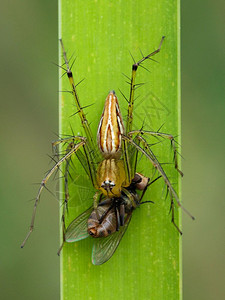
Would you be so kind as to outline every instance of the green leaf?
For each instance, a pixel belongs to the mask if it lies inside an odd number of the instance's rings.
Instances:
[[[134,0],[114,1],[93,0],[81,1],[68,1],[62,0],[59,4],[60,20],[59,37],[63,39],[68,56],[73,55],[77,58],[73,67],[73,71],[76,83],[85,78],[78,88],[79,97],[82,106],[95,105],[85,109],[94,134],[96,134],[98,124],[102,111],[105,99],[109,91],[114,89],[119,99],[124,121],[126,121],[127,104],[119,89],[129,98],[129,87],[122,73],[131,76],[131,68],[133,61],[129,53],[137,60],[141,59],[142,53],[146,55],[157,49],[162,36],[166,36],[160,53],[153,57],[155,61],[146,61],[143,66],[151,72],[138,68],[136,83],[146,83],[136,91],[135,107],[133,129],[140,129],[144,120],[144,129],[157,131],[160,126],[164,124],[162,131],[177,136],[180,132],[180,96],[179,17],[180,13],[179,1]],[[91,237],[75,243],[66,243],[61,254],[61,296],[62,300],[71,299],[158,299],[181,299],[181,239],[177,231],[171,222],[170,205],[169,197],[165,201],[166,189],[162,179],[152,185],[144,197],[144,201],[152,200],[155,204],[145,204],[134,211],[129,227],[113,257],[106,263],[100,266],[94,266],[91,262],[91,254],[93,241]],[[77,216],[87,209],[91,205],[94,192],[90,181],[78,161],[74,160],[73,179],[69,186],[70,197],[69,202],[69,214],[65,217],[67,225]],[[84,135],[78,115],[70,117],[77,110],[74,106],[73,97],[68,93],[60,93],[60,134],[72,134],[70,125],[76,135]],[[152,149],[162,163],[173,162],[173,154],[168,140],[153,146]],[[179,178],[173,164],[162,164],[175,189],[179,193]],[[152,176],[152,166],[146,158],[140,158],[137,170],[147,176]],[[60,91],[70,90],[68,79],[64,76],[60,85]],[[175,221],[179,226],[179,210],[175,208]],[[149,143],[156,143],[157,139],[151,138]],[[60,63],[62,61],[60,48]]]

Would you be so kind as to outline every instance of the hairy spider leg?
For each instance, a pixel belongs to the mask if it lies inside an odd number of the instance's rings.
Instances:
[[[96,175],[95,177],[96,172],[94,164],[91,162],[91,158],[89,157],[89,153],[85,147],[87,146],[85,144],[83,147],[84,155],[81,150],[82,149],[78,149],[75,154],[79,160],[86,172],[89,176],[91,179],[93,185],[96,189]],[[65,234],[66,230],[65,225],[65,216],[68,205],[69,196],[68,181],[69,169],[71,161],[71,156],[70,158],[66,160],[65,172],[64,177],[64,189],[65,197],[63,205],[62,220],[62,232],[63,240],[61,245],[57,253],[59,256],[65,241]],[[68,145],[66,149],[66,153],[70,152],[70,150],[74,148],[76,140],[81,138],[83,137],[75,136],[71,136],[73,137],[64,138],[53,142],[52,144],[53,148],[63,143],[66,143],[72,140]],[[96,200],[96,203],[98,199],[95,200],[95,196],[94,199],[94,203]]]
[[[78,137],[81,141],[77,144],[75,144],[73,149],[70,151],[64,156],[51,168],[43,179],[41,183],[36,197],[35,200],[30,227],[29,231],[22,244],[21,243],[21,248],[23,248],[30,235],[33,231],[34,227],[34,224],[36,213],[38,202],[39,202],[41,193],[47,182],[51,176],[59,167],[63,162],[68,160],[72,155],[82,147],[84,147],[86,143],[86,138],[82,137]]]
[[[90,128],[90,126],[87,119],[82,107],[81,107],[74,79],[72,71],[70,68],[69,63],[69,61],[67,57],[65,49],[63,44],[62,39],[60,39],[60,43],[62,48],[64,61],[65,62],[66,68],[65,69],[62,65],[61,67],[64,71],[65,70],[69,80],[72,90],[73,91],[71,91],[74,98],[75,102],[78,112],[81,122],[81,124],[84,130],[86,135],[89,154],[91,157],[93,162],[94,160],[94,154],[95,144],[92,132]]]
[[[126,125],[126,135],[130,136],[128,134],[132,131],[133,115],[134,101],[134,97],[136,86],[135,82],[137,70],[140,65],[146,60],[149,59],[156,54],[160,52],[163,41],[165,37],[163,36],[157,49],[137,62],[132,65],[132,72],[130,82],[130,94],[128,104],[127,122]],[[123,145],[124,161],[126,177],[128,182],[130,182],[134,175],[134,171],[133,173],[132,170],[130,163],[130,154],[128,150],[127,140],[123,140]]]
[[[171,206],[171,210],[172,214],[171,221],[180,234],[181,236],[182,234],[182,232],[175,222],[174,217],[174,206],[173,195],[171,194],[171,190],[170,192]]]
[[[128,111],[126,129],[126,134],[128,134],[132,129],[133,115],[134,97],[135,88],[136,88],[135,82],[137,70],[140,65],[146,60],[158,53],[160,52],[161,48],[161,46],[165,37],[163,36],[160,42],[158,49],[157,49],[148,55],[144,57],[140,60],[132,65],[132,73],[130,83],[130,94],[128,104]]]
[[[138,137],[138,138],[143,146],[143,148],[138,145],[129,137],[123,135],[122,138],[132,145],[138,149],[138,151],[145,155],[150,161],[152,164],[157,170],[162,177],[168,189],[170,196],[171,201],[172,215],[173,213],[173,206],[174,208],[173,201],[173,197],[176,201],[178,206],[182,208],[182,210],[186,213],[194,220],[195,218],[191,215],[189,211],[188,211],[182,206],[178,196],[176,193],[169,180],[161,165],[150,148],[148,144],[143,137],[139,136]],[[174,220],[172,220],[172,221],[174,225]],[[178,228],[176,225],[174,227]],[[173,214],[172,217],[173,219]]]
[[[171,145],[173,149],[174,155],[174,160],[175,168],[183,178],[183,172],[179,169],[178,164],[177,153],[177,149],[175,145],[175,143],[176,143],[173,135],[159,132],[148,131],[140,130],[134,130],[130,132],[129,131],[128,136],[131,136],[135,134],[138,135],[145,135],[156,136],[168,139],[171,141]]]
[[[64,200],[63,204],[61,221],[62,223],[62,236],[63,240],[61,245],[57,253],[59,256],[62,249],[65,242],[65,235],[66,231],[65,220],[66,211],[68,210],[69,192],[68,184],[69,168],[71,160],[71,157],[68,157],[70,158],[66,160],[66,163],[64,177]],[[69,153],[72,148],[73,150],[74,145],[74,141],[67,146],[66,153]],[[59,144],[59,142],[63,142],[62,140],[60,141],[56,141],[54,144],[56,143]],[[81,150],[77,150],[77,152]]]
[[[92,156],[91,157],[89,150],[88,152],[88,147],[87,142],[83,148],[84,153],[83,154],[79,148],[76,152],[76,155],[78,158],[83,167],[87,174],[91,179],[91,181],[94,187],[97,188],[96,179],[96,170],[95,163],[93,163]],[[85,138],[84,137],[78,136],[71,136],[73,137],[64,138],[56,141],[52,143],[53,148],[63,143],[68,143],[66,142],[72,141],[69,145],[71,149],[75,143],[73,143],[77,140],[81,140]],[[67,147],[66,154],[68,150],[68,148]]]

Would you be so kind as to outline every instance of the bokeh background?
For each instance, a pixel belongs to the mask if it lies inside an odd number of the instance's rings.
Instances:
[[[51,152],[51,141],[55,139],[58,131],[58,68],[51,63],[58,61],[58,42],[57,1],[33,1],[23,0],[19,2],[10,0],[1,4],[0,17],[0,63],[1,107],[0,112],[1,198],[0,221],[1,235],[0,258],[0,288],[2,299],[59,299],[59,259],[56,254],[59,240],[58,231],[58,200],[47,192],[43,194],[36,221],[36,230],[24,249],[20,250],[20,244],[23,239],[29,224],[33,205],[32,199],[36,194],[37,186],[31,183],[39,182],[48,168],[50,159],[46,154]],[[224,161],[225,148],[224,135],[225,124],[224,119],[224,85],[225,58],[224,19],[225,5],[223,1],[190,1],[182,1],[181,9],[182,53],[182,137],[183,170],[185,174],[183,181],[183,200],[186,207],[197,217],[194,223],[187,217],[183,216],[183,248],[184,300],[224,299],[225,293],[224,280],[225,264],[224,177],[225,166]],[[57,190],[57,180],[50,185],[50,189]]]

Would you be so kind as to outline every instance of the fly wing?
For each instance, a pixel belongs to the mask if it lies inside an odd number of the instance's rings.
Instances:
[[[127,217],[124,226],[121,226],[119,231],[116,232],[112,234],[105,238],[96,238],[96,240],[93,247],[92,254],[92,263],[95,265],[100,265],[104,263],[110,259],[116,250],[122,238],[126,231],[128,226],[131,219],[132,213],[131,213],[127,215]]]
[[[87,229],[87,222],[90,215],[93,209],[93,207],[91,207],[88,209],[71,222],[67,229],[65,234],[65,238],[66,242],[74,242],[87,238],[89,235]]]

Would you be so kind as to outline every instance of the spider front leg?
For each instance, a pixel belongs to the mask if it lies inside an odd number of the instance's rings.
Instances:
[[[126,133],[128,134],[132,129],[133,115],[134,97],[135,89],[137,85],[135,85],[135,82],[137,70],[140,65],[146,60],[158,53],[161,49],[161,46],[165,37],[163,36],[160,42],[158,49],[154,51],[148,55],[144,57],[140,60],[132,65],[132,73],[130,83],[130,94],[128,104],[128,111],[126,129]]]
[[[148,131],[138,130],[134,130],[130,132],[129,131],[128,136],[137,135],[147,135],[165,138],[170,140],[171,141],[171,145],[173,149],[174,157],[174,162],[175,168],[183,178],[183,173],[178,167],[177,150],[175,143],[176,143],[174,138],[173,135],[159,132]]]
[[[92,152],[95,148],[95,144],[91,129],[85,114],[79,100],[78,94],[76,88],[76,86],[71,68],[69,65],[69,61],[67,57],[65,49],[61,38],[60,41],[60,42],[63,54],[64,61],[64,65],[67,67],[61,66],[59,67],[64,70],[66,73],[69,80],[69,82],[71,86],[71,92],[73,96],[81,122],[81,124],[85,132],[87,140],[87,142],[89,145],[90,149],[90,153],[94,153]]]
[[[129,137],[129,133],[132,131],[133,115],[134,101],[134,97],[135,91],[137,84],[135,84],[137,70],[140,65],[146,60],[149,59],[156,54],[161,51],[161,46],[165,37],[163,36],[157,49],[151,53],[132,65],[132,72],[130,82],[130,93],[128,103],[127,123],[126,124],[126,133]],[[134,166],[132,160],[132,154],[128,149],[127,141],[125,140],[124,139],[123,144],[124,162],[126,177],[128,182],[132,182],[131,181],[135,173],[135,171],[133,167]]]
[[[38,202],[39,202],[41,193],[47,182],[51,176],[60,166],[64,161],[66,161],[75,153],[82,147],[86,144],[86,138],[81,138],[81,142],[80,142],[77,144],[75,144],[73,149],[72,149],[55,164],[49,171],[43,179],[41,183],[36,197],[35,200],[32,217],[31,220],[30,228],[27,235],[24,240],[22,244],[21,243],[21,248],[23,248],[30,235],[33,231],[34,227],[34,224],[36,213]]]

